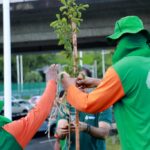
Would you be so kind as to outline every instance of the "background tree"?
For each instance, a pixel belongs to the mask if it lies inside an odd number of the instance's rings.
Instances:
[[[41,82],[42,81],[42,77],[39,72],[35,71],[31,71],[31,72],[26,73],[25,80],[24,78],[25,82],[33,82],[31,83],[36,82]]]
[[[30,55],[32,54],[24,54],[23,57],[23,67],[24,79],[29,72],[34,71],[38,68],[45,67],[43,66],[49,65],[54,63],[64,65],[67,72],[72,72],[73,63],[71,60],[71,58],[66,59],[66,54],[63,52],[58,52],[57,53],[35,54],[37,53]],[[98,61],[97,62],[98,77],[101,78],[102,76],[102,59],[101,55],[100,50],[98,51],[87,51],[83,52],[83,60],[84,64],[93,65],[94,60]],[[16,61],[16,55],[12,55],[12,63],[11,61],[12,67],[12,82],[15,83],[17,82],[17,78]],[[111,59],[112,53],[110,53],[105,55],[105,63],[106,69],[112,64]],[[3,56],[0,56],[0,66],[1,64],[0,71],[0,83],[3,83]],[[27,80],[23,81],[26,82]]]

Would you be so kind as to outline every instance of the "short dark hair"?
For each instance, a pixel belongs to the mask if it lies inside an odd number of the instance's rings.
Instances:
[[[64,90],[61,90],[59,94],[59,98],[63,97],[63,96],[65,92]]]
[[[90,70],[84,67],[82,67],[82,70],[85,71],[85,72],[88,77],[92,77],[92,74]]]

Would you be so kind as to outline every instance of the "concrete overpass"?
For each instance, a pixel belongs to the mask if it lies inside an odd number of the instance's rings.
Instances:
[[[12,53],[19,53],[38,52],[42,52],[55,51],[63,48],[57,46],[57,40],[55,35],[52,29],[49,25],[55,19],[55,15],[58,11],[59,4],[57,0],[38,0],[34,1],[15,3],[11,3],[11,27],[12,35],[11,40],[12,38]],[[84,21],[81,25],[81,30],[78,36],[79,49],[90,49],[103,48],[109,47],[106,42],[105,36],[112,34],[115,21],[121,17],[128,15],[137,15],[142,18],[146,28],[150,30],[150,0],[107,0],[77,0],[78,2],[85,3],[89,3],[90,5],[89,9],[83,14]],[[2,4],[0,7],[0,53],[4,52],[3,51],[3,39],[2,32],[3,34],[2,19]]]

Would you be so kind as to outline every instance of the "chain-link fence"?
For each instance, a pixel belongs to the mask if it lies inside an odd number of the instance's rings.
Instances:
[[[43,92],[45,88],[46,84],[45,82],[40,82],[38,83],[29,83],[19,84],[13,83],[12,86],[12,95],[16,97],[19,97],[24,98],[24,97],[28,98],[35,95],[41,95]],[[0,84],[0,95],[3,96],[4,94],[4,85],[2,84]]]

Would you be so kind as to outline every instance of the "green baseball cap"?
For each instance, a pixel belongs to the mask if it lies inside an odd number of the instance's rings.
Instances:
[[[113,42],[114,40],[114,42],[118,39],[123,35],[128,33],[131,34],[135,34],[142,31],[149,41],[150,39],[150,34],[145,28],[144,30],[144,26],[142,20],[137,16],[128,16],[124,17],[118,20],[115,25],[114,33],[106,38],[108,39],[108,40]]]

